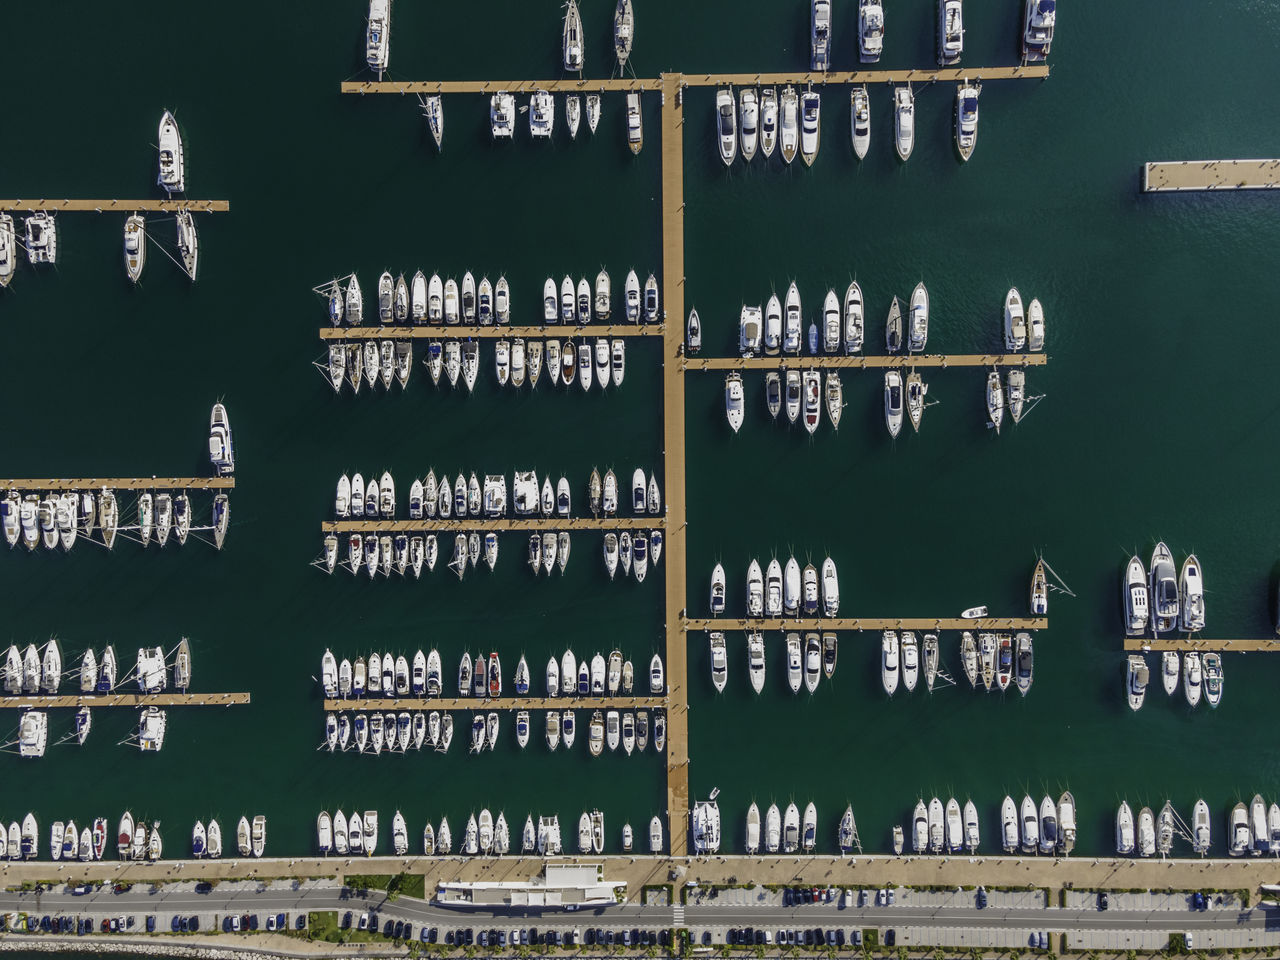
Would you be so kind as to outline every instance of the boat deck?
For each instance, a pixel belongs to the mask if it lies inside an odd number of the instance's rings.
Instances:
[[[796,618],[790,619],[776,618],[736,619],[735,618],[685,619],[685,628],[690,631],[786,631],[807,632],[908,630],[925,631],[952,630],[985,631],[1035,631],[1048,629],[1048,617],[966,619],[960,618]]]
[[[172,478],[160,477],[138,478],[20,479],[0,479],[0,491],[73,490],[97,491],[104,487],[114,490],[128,489],[139,490],[222,490],[235,488],[235,476],[196,478]]]
[[[459,519],[389,520],[343,520],[322,522],[322,533],[409,533],[481,531],[556,531],[647,529],[663,527],[666,521],[663,516],[648,515],[642,516],[594,517],[550,517],[500,518],[471,517]],[[667,549],[664,543],[662,561],[666,559]]]
[[[122,212],[174,212],[185,209],[194,212],[229,212],[229,200],[155,199],[43,199],[0,199],[0,211],[13,211],[20,212],[44,210],[52,212],[90,212],[99,213]]]
[[[1147,162],[1142,170],[1142,191],[1148,193],[1169,192],[1254,190],[1280,188],[1280,159],[1238,159],[1234,160]]]
[[[320,328],[319,335],[321,340],[360,341],[375,339],[407,340],[456,340],[512,337],[568,339],[590,337],[625,338],[632,337],[661,337],[665,335],[665,324],[592,324],[576,326],[572,324],[524,325],[492,325],[488,326],[431,324],[387,326],[349,326]]]
[[[614,710],[659,709],[667,706],[667,698],[660,696],[546,697],[537,696],[485,698],[477,697],[442,697],[428,698],[407,696],[402,698],[326,699],[323,706],[326,711],[428,711],[433,710],[456,711],[567,710]],[[586,720],[579,720],[580,733],[585,729]]]
[[[84,705],[93,708],[103,707],[190,706],[219,706],[246,705],[250,703],[250,693],[174,693],[153,694],[125,693],[56,695],[0,695],[0,709],[13,708],[26,709],[77,708]]]
[[[1157,639],[1146,637],[1125,637],[1123,643],[1124,650],[1134,652],[1152,652],[1175,651],[1185,653],[1194,651],[1199,652],[1280,652],[1280,637],[1274,636],[1261,638],[1241,639],[1222,639],[1199,637],[1165,636]]]
[[[785,356],[685,358],[682,363],[683,368],[690,371],[725,370],[762,370],[792,368],[848,369],[930,367],[1018,367],[1043,366],[1047,364],[1047,356],[1043,353],[1020,354],[975,354],[945,355],[928,354],[898,355],[825,355],[815,356],[795,355]]]

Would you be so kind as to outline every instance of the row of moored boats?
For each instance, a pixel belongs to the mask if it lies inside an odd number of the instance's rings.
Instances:
[[[179,545],[185,544],[192,529],[192,506],[187,492],[143,492],[138,497],[134,523],[123,523],[115,491],[104,487],[99,492],[85,491],[48,492],[45,496],[9,491],[0,501],[0,525],[7,543],[11,548],[20,542],[33,552],[42,542],[46,549],[70,551],[78,539],[93,541],[96,535],[109,550],[113,547],[117,533],[127,532],[135,535],[144,548],[153,540],[162,548],[172,536]],[[210,525],[216,547],[221,548],[229,522],[229,501],[226,493],[215,494]]]
[[[1127,636],[1144,636],[1149,626],[1154,636],[1179,630],[1191,635],[1205,628],[1205,603],[1203,571],[1195,554],[1186,557],[1176,578],[1173,554],[1162,540],[1153,549],[1150,567],[1145,567],[1136,553],[1128,561],[1122,583],[1122,602]]]

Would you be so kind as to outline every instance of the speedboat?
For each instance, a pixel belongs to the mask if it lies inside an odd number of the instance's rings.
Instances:
[[[650,272],[645,282],[643,293],[643,303],[646,323],[656,323],[659,319],[659,289],[656,276]]]
[[[740,311],[739,328],[739,350],[741,355],[747,358],[755,356],[760,350],[761,344],[761,309],[757,306],[750,306],[743,304]]]
[[[882,684],[887,694],[892,697],[898,687],[900,674],[899,667],[899,642],[897,633],[893,631],[884,631],[882,637]]]
[[[909,81],[905,86],[895,87],[894,92],[895,114],[895,147],[899,157],[904,162],[910,157],[914,144],[914,98]]]
[[[783,611],[782,592],[782,572],[781,567],[777,559],[773,557],[766,568],[765,580],[764,616],[771,618],[781,617]]]
[[[814,434],[819,423],[822,409],[821,388],[821,373],[814,368],[803,372],[801,376],[802,383],[804,423],[805,429],[810,435]]]
[[[883,49],[884,35],[884,13],[881,0],[859,0],[859,50],[861,63],[873,63],[879,60]]]
[[[964,848],[964,829],[960,805],[953,796],[947,802],[945,808],[946,840],[946,850],[951,853],[958,853]]]
[[[1203,655],[1204,696],[1211,707],[1216,707],[1221,700],[1223,685],[1223,674],[1221,656],[1215,652],[1208,652]]]
[[[710,602],[710,608],[712,616],[719,616],[724,613],[726,597],[725,591],[726,581],[725,572],[721,564],[717,563],[713,569],[711,577]]]
[[[967,161],[971,156],[976,144],[978,117],[978,96],[981,88],[966,81],[957,86],[955,106],[955,144],[961,159]]]
[[[1167,650],[1161,656],[1161,667],[1162,681],[1166,694],[1171,695],[1176,691],[1181,673],[1181,659],[1179,653],[1175,650]]]
[[[849,284],[844,297],[844,332],[845,352],[850,355],[861,351],[864,339],[864,306],[862,292],[860,287],[855,280]]]
[[[137,283],[144,267],[146,255],[146,230],[145,221],[139,214],[134,214],[127,218],[124,228],[124,259],[127,276],[132,282]],[[12,219],[5,215],[8,222],[8,233],[3,236],[9,248],[8,259],[4,260],[5,254],[0,251],[0,269],[6,262],[12,265],[12,246],[13,242]],[[0,284],[8,283],[6,279],[0,274]],[[4,231],[4,226],[0,223],[0,231]]]
[[[390,0],[370,0],[366,37],[366,61],[370,69],[376,72],[380,82],[389,62],[389,34]]]
[[[725,394],[726,414],[729,425],[735,434],[740,430],[743,421],[744,411],[744,398],[741,374],[735,370],[726,375],[725,386]]]
[[[1150,566],[1149,583],[1150,596],[1154,610],[1153,632],[1157,633],[1174,631],[1179,619],[1179,599],[1171,553],[1165,543],[1159,542],[1154,549]]]
[[[1183,680],[1184,692],[1188,705],[1193,708],[1198,705],[1202,691],[1203,675],[1202,675],[1200,655],[1197,651],[1189,651],[1184,658],[1183,667]]]
[[[627,141],[633,154],[638,155],[642,148],[643,140],[642,115],[640,107],[640,96],[638,92],[627,92],[625,101],[626,109]]]
[[[896,369],[886,371],[884,379],[884,409],[887,428],[892,438],[896,438],[900,432],[903,421],[903,400],[902,377],[901,372]]]
[[[1053,854],[1057,849],[1060,839],[1057,812],[1057,806],[1048,795],[1044,795],[1039,809],[1040,819],[1039,852],[1046,854]]]
[[[222,403],[215,403],[211,413],[209,447],[210,458],[218,476],[228,475],[234,472],[234,457],[231,432],[226,410]]]
[[[864,159],[869,147],[870,135],[870,124],[869,95],[865,85],[860,85],[853,88],[851,92],[851,133],[854,152],[858,159]]]
[[[1003,418],[1004,406],[1004,391],[997,371],[993,369],[988,373],[986,389],[986,402],[989,421],[994,427],[998,435]]]
[[[742,156],[748,162],[754,158],[759,140],[759,109],[757,93],[753,87],[748,87],[742,91],[740,102],[740,133]]]
[[[579,73],[583,70],[585,56],[582,23],[576,0],[569,0],[566,10],[563,32],[563,67],[566,72]]]
[[[1055,26],[1056,10],[1056,0],[1025,0],[1024,21],[1024,28],[1022,40],[1022,54],[1024,62],[1040,62],[1046,59],[1050,51]]]
[[[736,113],[734,94],[732,88],[727,87],[718,90],[716,96],[717,130],[720,156],[726,166],[731,165],[736,156],[737,146]]]
[[[1126,685],[1126,691],[1128,703],[1131,709],[1135,711],[1142,707],[1145,696],[1145,691],[1149,681],[1149,671],[1144,657],[1139,654],[1131,654],[1128,658]]]
[[[1043,351],[1045,337],[1043,308],[1039,300],[1033,298],[1027,308],[1028,350],[1034,352]]]
[[[1228,824],[1229,852],[1231,856],[1240,856],[1247,852],[1251,844],[1246,806],[1242,803],[1237,803],[1230,813]]]
[[[801,639],[799,634],[794,632],[788,632],[785,638],[785,647],[788,685],[793,693],[798,693],[803,679],[803,663]]]
[[[802,403],[802,378],[799,371],[792,369],[786,371],[785,394],[785,404],[788,420],[793,424],[798,421]]]
[[[1205,623],[1204,589],[1201,567],[1196,556],[1192,554],[1186,558],[1181,568],[1179,580],[1180,608],[1180,627],[1183,632],[1192,633],[1204,629]]]
[[[763,577],[758,561],[753,558],[748,568],[746,584],[747,604],[747,616],[754,618],[763,617]]]
[[[938,7],[938,62],[940,66],[952,66],[959,62],[963,49],[963,17],[961,0],[940,0]]]
[[[1012,798],[1006,794],[1001,807],[1002,837],[1002,848],[1007,853],[1015,853],[1018,848],[1018,821],[1017,808]]]
[[[159,155],[157,183],[171,196],[185,191],[185,164],[182,140],[175,117],[170,111],[165,110],[159,123],[158,142],[158,151]]]
[[[909,304],[909,320],[907,326],[907,349],[908,353],[924,351],[927,341],[929,317],[929,301],[927,289],[921,281],[914,287]]]
[[[831,18],[831,0],[812,0],[811,9],[811,68],[815,71],[826,71],[830,64]]]
[[[1030,796],[1024,796],[1020,808],[1020,827],[1021,849],[1023,853],[1035,853],[1039,846],[1039,820],[1036,806]]]
[[[771,158],[777,143],[778,123],[778,104],[777,91],[775,87],[770,86],[763,89],[760,94],[759,114],[760,118],[760,148],[765,158]]]
[[[1137,834],[1137,852],[1140,857],[1145,858],[1152,856],[1156,849],[1155,820],[1154,815],[1149,807],[1144,807],[1139,811]]]
[[[804,684],[809,693],[815,693],[821,674],[821,642],[818,633],[806,633],[804,647]]]
[[[507,325],[510,321],[510,291],[508,282],[504,276],[500,276],[494,286],[493,313],[498,325]]]
[[[602,268],[598,274],[595,281],[593,306],[596,320],[600,322],[605,322],[611,317],[611,282],[608,272]]]
[[[632,0],[617,0],[614,16],[614,23],[613,28],[615,51],[620,71],[624,68],[631,51],[634,33],[634,16],[632,4]]]
[[[793,802],[788,804],[783,819],[781,852],[788,854],[796,852],[800,846],[800,815],[797,805]]]
[[[1125,617],[1127,636],[1141,636],[1145,631],[1149,622],[1148,603],[1148,590],[1146,570],[1138,556],[1134,555],[1129,560],[1126,569],[1126,573],[1122,587],[1122,598]]]
[[[820,94],[810,88],[800,96],[801,118],[801,156],[807,166],[811,166],[817,154],[820,144]]]
[[[1011,638],[1007,635],[999,635],[996,639],[996,654],[995,659],[996,681],[999,688],[1002,692],[1007,689],[1012,677],[1015,668]]]
[[[829,289],[825,295],[822,316],[823,351],[828,354],[835,354],[839,352],[842,329],[840,310],[840,302],[833,289]]]
[[[766,668],[765,663],[765,646],[763,636],[760,632],[753,632],[748,635],[748,661],[749,679],[753,689],[758,695],[762,692],[764,684]]]
[[[765,389],[767,409],[771,417],[776,420],[782,404],[782,395],[781,380],[778,371],[767,371],[765,379]]]
[[[913,692],[917,683],[919,674],[919,652],[916,634],[911,631],[903,631],[900,638],[900,647],[902,682],[908,692]]]
[[[1020,694],[1025,696],[1029,690],[1032,682],[1033,670],[1033,647],[1031,635],[1020,631],[1016,636],[1017,645],[1016,654],[1016,681]]]
[[[781,99],[781,123],[780,144],[782,156],[785,162],[789,164],[793,161],[799,146],[799,109],[798,98],[794,87],[789,85],[783,89]]]
[[[929,839],[928,810],[922,798],[920,798],[914,808],[911,819],[912,829],[912,842],[913,852],[920,854],[928,851]]]
[[[1116,821],[1116,850],[1119,855],[1131,855],[1135,849],[1135,841],[1134,820],[1132,810],[1127,801],[1122,801],[1117,812]]]
[[[1211,842],[1210,815],[1207,803],[1202,799],[1197,799],[1193,809],[1192,832],[1191,839],[1193,850],[1203,856],[1209,850]]]
[[[624,282],[624,303],[627,322],[638,323],[640,318],[641,304],[641,288],[639,279],[634,269],[630,269]]]
[[[1256,856],[1269,849],[1270,835],[1266,820],[1264,803],[1260,795],[1255,794],[1250,803],[1250,826],[1252,837],[1252,854]]]
[[[1016,287],[1010,289],[1007,293],[1004,305],[1004,332],[1006,351],[1015,352],[1023,350],[1026,344],[1026,333],[1025,318],[1022,301],[1018,291]]]
[[[823,614],[828,617],[836,617],[839,607],[839,586],[836,566],[832,558],[828,556],[823,560],[821,587]]]
[[[799,565],[794,556],[790,556],[785,567],[783,591],[783,609],[785,616],[798,616],[801,600],[801,571]]]
[[[782,344],[782,306],[776,294],[771,293],[764,310],[763,345],[764,353],[771,356],[779,354]],[[743,322],[747,319],[744,307]]]

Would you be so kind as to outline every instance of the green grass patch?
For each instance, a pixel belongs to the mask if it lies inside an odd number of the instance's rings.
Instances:
[[[400,873],[393,875],[350,875],[345,878],[346,885],[350,888],[364,890],[376,889],[386,891],[389,900],[394,900],[401,894],[425,900],[425,876],[421,874]]]
[[[863,929],[863,946],[866,951],[873,951],[879,948],[878,929]]]

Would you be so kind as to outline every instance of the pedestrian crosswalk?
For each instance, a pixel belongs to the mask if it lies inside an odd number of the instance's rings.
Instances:
[[[673,925],[679,927],[684,925],[685,919],[685,908],[683,904],[677,904],[673,906]]]

